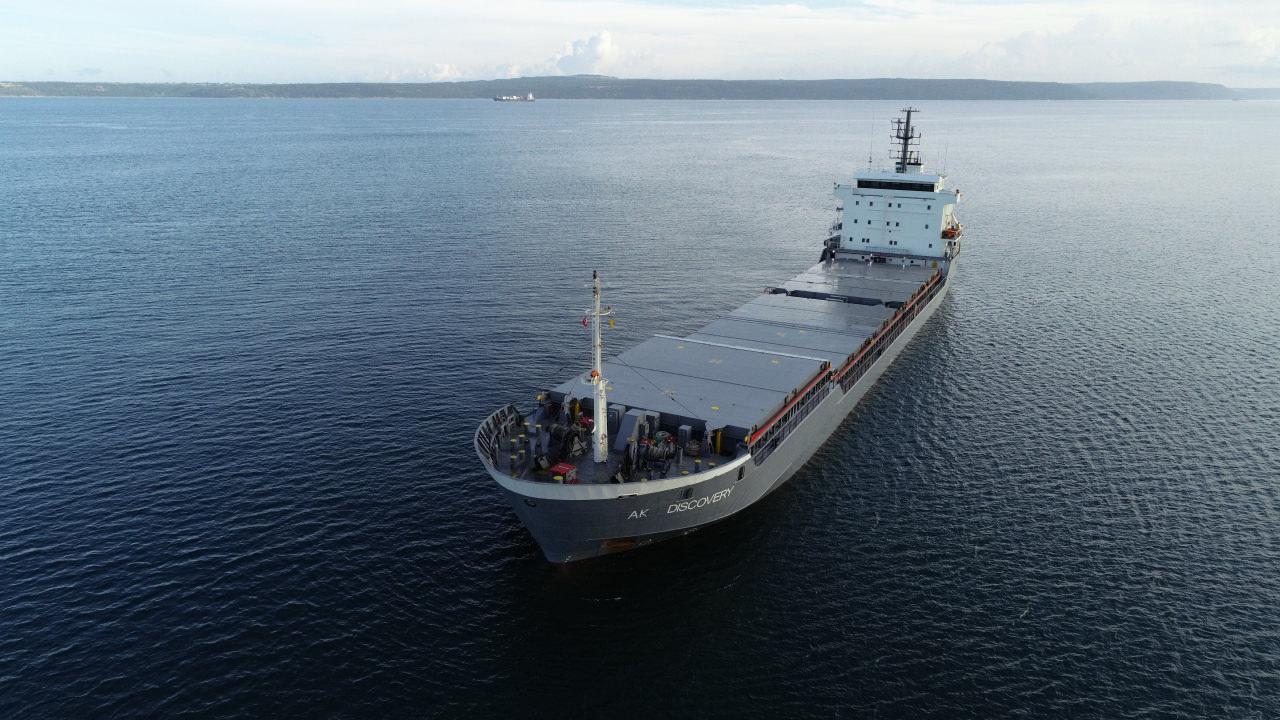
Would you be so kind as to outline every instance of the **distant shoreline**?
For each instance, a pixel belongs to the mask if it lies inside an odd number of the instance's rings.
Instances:
[[[0,97],[109,97],[254,98],[489,99],[495,96],[533,94],[540,99],[734,100],[1193,100],[1280,99],[1280,89],[1233,89],[1219,84],[1172,81],[1102,83],[1066,83],[949,79],[939,80],[894,78],[815,80],[671,80],[625,79],[602,76],[579,75],[454,82],[420,83],[309,83],[281,84],[231,83],[128,83],[0,81]]]

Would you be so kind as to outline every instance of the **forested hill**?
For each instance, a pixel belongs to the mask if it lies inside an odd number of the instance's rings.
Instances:
[[[1236,99],[1239,94],[1223,85],[1191,82],[1070,83],[1001,81],[969,79],[903,79],[897,78],[810,80],[674,80],[626,79],[594,75],[576,75],[477,81],[422,83],[319,83],[297,84],[33,82],[0,82],[0,95],[21,96],[329,98],[490,98],[496,95],[534,94],[539,99],[706,99],[919,100]]]

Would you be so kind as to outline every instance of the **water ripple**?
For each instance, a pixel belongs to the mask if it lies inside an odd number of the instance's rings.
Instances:
[[[477,102],[90,100],[0,102],[0,181],[8,192],[0,239],[0,529],[0,717],[404,717],[545,716],[1280,717],[1280,351],[1278,255],[1266,214],[1235,209],[1279,207],[1277,105],[1192,103],[936,103],[925,114],[932,137],[946,136],[970,236],[957,285],[933,321],[809,465],[778,493],[728,521],[639,553],[551,568],[470,455],[471,432],[485,413],[583,367],[582,279],[600,266],[620,320],[608,343],[619,349],[657,332],[684,333],[811,263],[830,212],[829,182],[852,169],[847,130],[890,115],[891,104],[541,102],[514,112]]]

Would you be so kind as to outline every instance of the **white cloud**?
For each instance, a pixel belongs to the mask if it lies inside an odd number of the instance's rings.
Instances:
[[[282,82],[401,78],[450,80],[540,74],[604,73],[628,77],[812,78],[901,76],[1055,80],[1180,79],[1244,83],[1246,68],[1270,69],[1280,65],[1280,4],[1274,0],[1236,0],[1214,3],[1191,0],[870,0],[854,5],[747,0],[710,0],[702,6],[683,0],[419,0],[228,0],[215,4],[176,5],[158,0],[118,0],[110,4],[14,0],[20,7],[0,24],[0,67],[9,79],[57,76],[73,79],[80,68],[102,68],[97,80],[162,80],[160,67],[182,80]]]
[[[608,73],[621,54],[610,33],[603,31],[584,40],[579,39],[565,45],[564,49],[554,60],[555,67],[562,73],[567,75],[586,74],[603,74]]]
[[[605,74],[616,71],[622,61],[629,58],[614,41],[611,32],[602,31],[591,36],[564,43],[562,51],[540,61],[461,68],[456,65],[437,65],[436,68],[447,68],[449,72],[440,72],[438,80],[510,78],[525,76],[552,75]]]
[[[463,71],[455,65],[444,63],[437,63],[431,66],[423,68],[403,68],[389,69],[377,72],[351,76],[351,80],[379,82],[433,82],[450,81],[462,79],[464,75]]]
[[[429,80],[434,82],[449,81],[460,79],[463,75],[462,71],[456,66],[451,64],[443,64],[437,63],[430,69],[426,73]]]

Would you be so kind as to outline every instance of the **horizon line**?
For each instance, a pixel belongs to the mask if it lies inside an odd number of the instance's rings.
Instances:
[[[764,82],[808,83],[863,81],[951,82],[979,82],[1013,84],[1090,85],[1165,84],[1198,85],[1237,88],[1220,82],[1175,79],[1091,81],[1055,80],[1012,80],[975,77],[945,77],[941,78],[900,76],[836,77],[797,79],[791,78],[742,78],[730,79],[710,77],[682,78],[640,77],[626,77],[587,73],[567,75],[528,75],[506,78],[484,78],[440,80],[320,80],[280,81],[214,80],[98,80],[86,78],[49,80],[25,79],[0,79],[0,85],[18,85],[32,83],[162,85],[427,85],[456,85],[472,83],[516,82],[534,80],[567,80],[593,78],[625,82],[702,82],[735,83]],[[1244,89],[1280,89],[1262,86]]]

